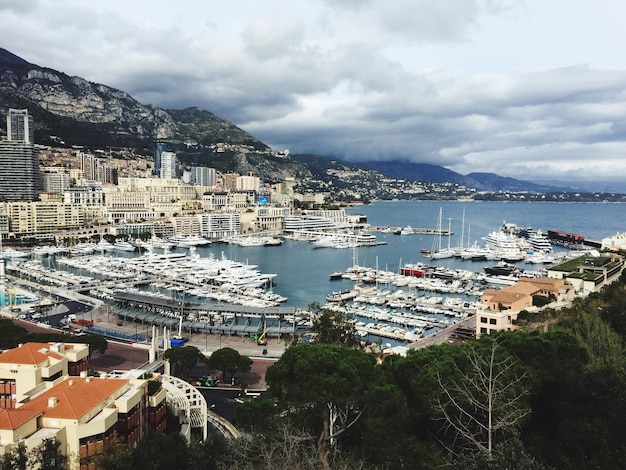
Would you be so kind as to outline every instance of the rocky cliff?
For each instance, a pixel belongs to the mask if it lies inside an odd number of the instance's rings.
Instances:
[[[132,147],[145,154],[151,154],[156,140],[165,141],[183,162],[210,165],[222,171],[253,172],[260,174],[260,166],[268,180],[282,179],[286,176],[300,176],[309,174],[303,166],[275,153],[265,144],[228,121],[200,108],[190,108],[182,110],[165,110],[152,105],[143,105],[123,91],[30,63],[6,50],[0,48],[0,115],[5,116],[9,108],[27,108],[34,118],[37,143],[52,145],[78,145],[95,148],[118,147]],[[5,125],[0,125],[0,135],[6,134]]]

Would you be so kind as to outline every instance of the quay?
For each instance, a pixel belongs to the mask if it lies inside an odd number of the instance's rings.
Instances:
[[[179,330],[191,333],[201,333],[250,336],[264,334],[269,337],[279,338],[285,334],[302,334],[310,331],[307,315],[300,314],[295,307],[255,307],[226,304],[191,303],[186,301],[157,297],[138,293],[118,292],[113,296],[118,308],[114,313],[122,320],[167,327],[173,330]]]
[[[411,227],[412,233],[422,235],[433,235],[452,236],[454,232],[450,230],[442,228],[441,230],[436,228]],[[378,226],[370,226],[369,228],[371,232],[387,233],[392,232],[390,233],[398,234],[407,227]]]

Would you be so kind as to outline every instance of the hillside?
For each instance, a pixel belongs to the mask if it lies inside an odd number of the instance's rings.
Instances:
[[[416,181],[427,181],[437,183],[454,183],[480,191],[516,191],[547,192],[564,190],[556,186],[543,185],[501,176],[491,173],[471,173],[467,175],[463,175],[443,167],[431,164],[413,163],[402,161],[369,161],[359,163],[359,165],[374,169],[390,177]]]
[[[349,163],[316,155],[302,155],[297,158],[275,153],[265,144],[244,130],[204,109],[195,107],[179,110],[164,109],[151,105],[143,105],[123,91],[31,63],[0,47],[0,114],[5,115],[9,108],[26,108],[34,116],[36,141],[44,145],[83,146],[89,148],[131,148],[143,155],[153,155],[155,140],[164,141],[183,163],[214,167],[222,172],[255,173],[269,182],[278,182],[289,176],[300,180],[311,177],[329,183],[336,189],[353,186],[359,182],[341,180],[342,170],[360,168],[372,185],[381,178],[380,173],[396,179],[437,183],[454,183],[481,191],[545,191],[557,189],[491,174],[472,174],[464,176],[440,166],[395,161],[381,162]],[[6,133],[4,126],[0,126],[0,137]]]
[[[36,141],[44,145],[83,146],[89,148],[128,147],[144,155],[152,155],[156,140],[165,141],[183,163],[209,165],[221,171],[233,171],[246,174],[249,170],[259,174],[261,165],[268,181],[281,181],[285,176],[300,177],[309,175],[305,167],[275,153],[265,144],[232,123],[200,108],[191,108],[180,110],[165,110],[152,105],[143,105],[123,91],[30,63],[4,49],[0,49],[0,114],[6,115],[9,108],[26,108],[34,116]],[[6,134],[5,126],[0,126],[0,136]],[[225,144],[217,151],[218,144]]]

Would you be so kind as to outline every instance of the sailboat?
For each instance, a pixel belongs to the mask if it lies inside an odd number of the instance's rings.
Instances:
[[[435,246],[431,252],[430,257],[433,259],[442,259],[454,257],[455,252],[450,246],[451,220],[449,218],[448,237],[448,247],[443,249],[441,244],[442,238],[442,207],[440,210],[437,225],[437,234],[433,244]]]

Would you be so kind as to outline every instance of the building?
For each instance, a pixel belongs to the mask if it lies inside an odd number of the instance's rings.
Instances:
[[[622,232],[609,237],[603,238],[601,244],[602,242],[601,250],[617,251],[626,251],[626,232]]]
[[[79,344],[49,343],[28,343],[0,354],[0,391],[11,396],[11,406],[0,409],[0,453],[9,453],[20,441],[28,448],[34,448],[47,439],[52,439],[60,443],[60,451],[69,457],[69,468],[78,470],[95,468],[95,458],[107,450],[108,446],[119,440],[132,447],[149,431],[165,432],[166,400],[167,395],[156,374],[151,381],[143,379],[143,371],[130,372],[119,377],[106,376],[94,377],[87,376],[88,359],[88,346]]]
[[[217,177],[217,173],[214,168],[202,167],[191,167],[191,183],[198,185],[212,187],[216,185]]]
[[[240,214],[234,213],[204,213],[196,215],[200,222],[200,235],[210,239],[222,239],[234,236],[239,235],[241,229]]]
[[[573,300],[573,288],[565,284],[564,280],[550,279],[520,278],[516,284],[499,289],[488,289],[484,291],[475,316],[476,322],[476,337],[496,331],[506,331],[515,329],[515,322],[520,311],[533,308],[533,297],[539,295],[563,302]]]
[[[169,147],[163,142],[156,142],[155,148],[154,163],[153,174],[155,177],[159,177],[161,173],[162,160],[162,156],[163,152],[167,152]]]
[[[604,286],[613,282],[620,276],[624,268],[624,258],[618,254],[602,255],[592,249],[589,254],[575,258],[553,266],[548,269],[548,277],[552,279],[561,279],[572,285],[577,291],[585,294],[595,292],[599,290]]]
[[[9,220],[9,231],[17,235],[50,233],[61,230],[79,229],[85,225],[86,217],[86,212],[81,206],[53,201],[39,201],[37,202],[11,202],[5,203],[5,211]]]
[[[42,190],[42,183],[37,152],[34,142],[34,128],[32,116],[29,115],[27,110],[10,109],[7,118],[7,139],[0,141],[0,197],[7,201],[16,200],[34,201]]]
[[[249,175],[240,176],[235,179],[235,190],[240,191],[254,191],[258,192],[261,186],[261,182],[260,178],[255,176],[251,174],[247,174]]]
[[[52,192],[57,194],[62,195],[66,189],[70,187],[71,180],[68,172],[43,172],[42,175],[43,191],[48,192]]]
[[[165,179],[173,179],[177,177],[177,163],[176,154],[173,152],[161,152],[161,159],[160,178]]]

